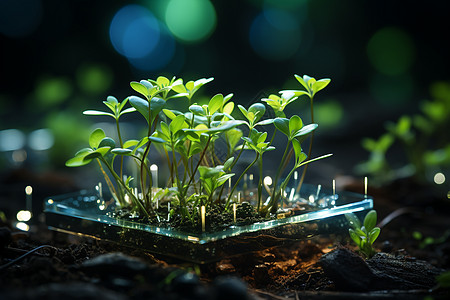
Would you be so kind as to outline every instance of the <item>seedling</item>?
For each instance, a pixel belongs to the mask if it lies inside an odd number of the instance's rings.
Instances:
[[[350,224],[351,228],[349,229],[349,233],[351,238],[356,244],[359,248],[359,250],[366,258],[370,258],[377,253],[376,252],[372,245],[380,234],[380,228],[376,227],[377,218],[377,214],[375,210],[370,210],[366,215],[364,219],[363,225],[361,225],[360,221],[354,213],[344,214]]]
[[[263,103],[255,103],[248,108],[238,105],[240,113],[235,110],[236,104],[231,100],[233,94],[226,95],[218,94],[211,97],[208,103],[201,105],[195,102],[194,95],[204,85],[211,82],[213,78],[190,81],[184,84],[182,79],[159,77],[155,80],[142,80],[138,82],[131,82],[131,87],[141,96],[130,96],[121,102],[110,96],[104,103],[111,112],[88,110],[83,113],[89,115],[109,116],[115,120],[118,138],[118,144],[101,129],[94,130],[89,139],[90,148],[85,148],[76,153],[74,157],[66,162],[67,167],[83,166],[94,160],[98,162],[100,169],[113,196],[121,207],[148,218],[167,219],[176,214],[193,225],[198,224],[198,212],[202,206],[208,211],[216,208],[231,213],[234,196],[243,177],[257,162],[259,167],[259,183],[255,209],[265,218],[277,212],[282,194],[295,170],[311,162],[330,156],[331,154],[312,159],[310,158],[312,138],[308,155],[303,152],[301,143],[317,129],[317,124],[304,125],[302,119],[296,115],[287,118],[285,111],[287,105],[303,95],[307,95],[311,100],[312,113],[312,100],[316,92],[322,89],[329,83],[329,79],[317,80],[306,75],[302,78],[295,75],[307,91],[281,91],[281,97],[273,95],[263,101],[273,108],[277,117],[273,119],[263,119],[266,108]],[[263,203],[262,186],[263,154],[277,149],[272,143],[278,131],[288,138],[268,199]],[[122,115],[135,112],[140,113],[147,123],[146,135],[139,140],[123,140],[119,120]],[[166,158],[167,169],[171,172],[165,189],[153,187],[150,167],[149,154],[152,148],[158,148]],[[250,150],[255,153],[254,160],[237,176],[234,170],[244,150]],[[124,159],[130,159],[136,163],[139,171],[137,179],[125,174]],[[186,98],[188,110],[182,111],[168,108],[172,98]],[[225,157],[218,157],[216,143],[220,139],[224,140],[227,148]],[[165,202],[170,203],[170,214],[159,212],[160,203]],[[287,172],[283,172],[294,154],[294,166]],[[232,188],[225,194],[225,183],[234,180]],[[271,137],[268,132],[262,130],[270,126],[275,127]],[[244,136],[243,131],[247,127],[249,136]],[[120,162],[114,162],[119,155]],[[128,103],[131,107],[125,108]]]

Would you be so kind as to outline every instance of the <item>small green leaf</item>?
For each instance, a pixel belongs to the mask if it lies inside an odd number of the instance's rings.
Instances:
[[[256,122],[260,120],[263,116],[265,114],[266,108],[263,103],[255,103],[251,105],[248,110],[249,113],[253,113],[255,116],[255,117],[252,121],[252,122]]]
[[[163,110],[166,105],[166,101],[162,99],[157,97],[153,97],[150,102],[151,117],[153,121],[159,113]]]
[[[114,148],[116,144],[114,140],[112,138],[106,137],[102,139],[98,146],[98,148],[105,147],[107,147]]]
[[[357,216],[353,213],[348,213],[344,215],[348,221],[349,222],[351,227],[355,229],[355,228],[359,228],[361,227],[361,223]]]
[[[302,77],[298,75],[294,75],[295,77],[304,88],[308,91],[310,90],[308,85]]]
[[[115,118],[115,116],[111,113],[101,111],[93,110],[87,110],[82,112],[84,113],[82,114],[86,115],[103,116],[109,116]]]
[[[128,155],[132,153],[133,151],[130,149],[119,148],[115,148],[110,151],[113,153],[119,155]]]
[[[146,97],[149,95],[147,87],[141,83],[133,81],[133,82],[130,83],[130,86],[137,92],[141,94]]]
[[[303,126],[303,123],[300,117],[296,115],[293,115],[289,120],[289,131],[290,135],[291,135],[298,132]]]
[[[377,219],[377,214],[375,210],[370,210],[365,217],[364,222],[364,226],[368,232],[372,230],[376,225]]]
[[[130,140],[126,141],[123,145],[123,148],[129,148],[137,145],[140,142],[137,140]]]
[[[172,120],[176,118],[176,116],[171,110],[167,109],[163,109],[164,114],[170,119]]]
[[[144,117],[147,121],[148,124],[149,122],[149,106],[148,101],[136,96],[130,96],[129,99],[130,104],[142,115],[144,116]]]
[[[372,244],[373,244],[378,237],[380,233],[380,228],[378,227],[376,227],[372,229],[369,233],[369,243]]]
[[[123,115],[123,114],[135,112],[137,110],[133,107],[129,108],[128,108],[120,112],[119,116]]]
[[[223,166],[224,171],[225,170],[229,170],[229,169],[234,161],[235,157],[234,156],[230,157],[227,161],[226,160]]]
[[[290,136],[289,127],[289,120],[285,118],[277,118],[274,120],[274,124],[277,129],[288,137]]]
[[[297,138],[308,134],[315,130],[318,126],[318,124],[308,124],[301,128],[300,130],[295,133],[293,137]]]
[[[209,112],[210,115],[214,114],[217,111],[222,107],[223,103],[223,96],[222,94],[218,94],[214,96],[213,96],[209,102],[208,106]]]
[[[150,136],[149,138],[148,136],[148,140],[153,142],[156,143],[165,143],[166,141],[164,139],[153,136]]]
[[[102,157],[107,153],[109,152],[111,148],[109,147],[101,147],[103,148],[99,148],[85,156],[84,159],[87,160]]]
[[[202,106],[196,104],[189,106],[189,109],[194,115],[203,116],[205,115],[205,112]]]
[[[321,79],[315,82],[312,87],[314,92],[314,94],[323,89],[330,83],[331,79],[325,78],[326,79]]]
[[[216,182],[216,186],[218,187],[222,185],[227,181],[229,181],[227,180],[235,175],[234,173],[229,173],[231,174],[225,174],[221,176],[218,178],[217,178]]]
[[[102,139],[106,137],[106,136],[104,132],[101,128],[96,128],[91,134],[89,138],[89,144],[91,148],[98,148],[99,145]]]
[[[360,237],[353,229],[349,229],[349,234],[353,241],[354,241],[359,247],[361,243],[361,239]]]
[[[183,128],[185,123],[185,119],[184,115],[178,115],[172,120],[169,126],[170,131],[174,134]]]
[[[65,165],[68,167],[77,167],[89,164],[92,160],[93,159],[83,159],[86,157],[82,156],[76,156],[66,161]]]
[[[248,119],[248,112],[242,105],[238,105],[238,107],[241,112],[244,116],[244,117]]]

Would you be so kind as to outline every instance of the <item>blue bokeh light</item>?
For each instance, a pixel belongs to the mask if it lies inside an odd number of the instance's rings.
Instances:
[[[174,38],[165,25],[159,22],[160,32],[160,36],[159,41],[152,51],[149,52],[144,56],[136,58],[128,57],[130,64],[135,68],[139,70],[146,71],[153,71],[160,70],[167,66],[172,60],[174,56],[176,48],[176,42]]]
[[[135,59],[144,57],[153,51],[158,44],[160,39],[160,30],[159,23],[152,13],[144,7],[139,5],[127,5],[119,10],[115,15],[110,25],[110,39],[116,51],[129,59]]]
[[[262,10],[264,11],[255,18],[251,26],[249,34],[250,43],[254,51],[263,58],[270,60],[283,60],[291,58],[298,51],[301,41],[301,33],[299,23],[289,12],[282,10]]]

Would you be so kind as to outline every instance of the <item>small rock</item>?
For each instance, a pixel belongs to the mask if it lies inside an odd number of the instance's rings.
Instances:
[[[85,272],[107,277],[114,276],[134,277],[138,274],[144,273],[148,271],[148,267],[146,263],[136,258],[128,256],[118,252],[105,254],[96,257],[92,259],[87,260],[83,262],[80,268]]]
[[[381,244],[381,251],[384,252],[388,253],[392,252],[393,248],[393,246],[391,242],[387,240],[385,241]]]
[[[199,291],[200,284],[198,276],[192,273],[185,273],[181,275],[180,275],[173,279],[172,284],[172,290],[180,295],[191,298],[196,295],[197,291],[198,289]]]

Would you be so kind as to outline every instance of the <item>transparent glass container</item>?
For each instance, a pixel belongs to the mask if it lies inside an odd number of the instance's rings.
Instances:
[[[97,195],[96,191],[87,191],[50,197],[45,200],[45,208],[46,222],[50,229],[72,234],[89,236],[95,238],[116,242],[122,245],[144,249],[154,253],[171,256],[183,260],[199,263],[206,263],[242,253],[266,249],[271,247],[282,246],[297,240],[305,239],[318,235],[346,231],[348,227],[344,214],[352,212],[356,213],[372,209],[374,200],[369,196],[348,192],[339,192],[334,195],[328,190],[318,186],[304,184],[299,194],[294,194],[294,189],[283,203],[283,208],[288,212],[293,203],[303,202],[315,207],[315,211],[289,213],[279,213],[277,219],[245,225],[233,225],[219,231],[198,233],[185,232],[169,227],[159,227],[119,218],[111,217],[116,208],[114,201],[106,201]]]

